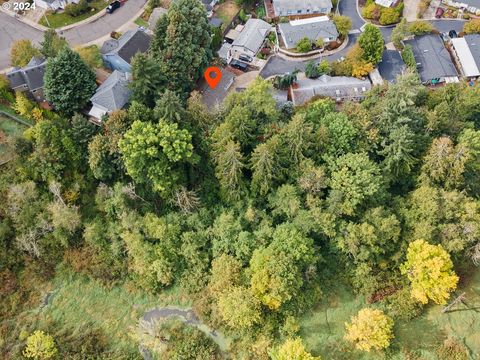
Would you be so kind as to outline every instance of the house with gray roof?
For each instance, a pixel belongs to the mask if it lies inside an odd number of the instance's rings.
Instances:
[[[135,30],[130,30],[124,33],[118,40],[114,39],[110,39],[105,42],[100,50],[103,59],[106,66],[112,70],[118,70],[124,72],[131,72],[131,61],[134,55],[139,52],[144,53],[149,49],[151,38],[143,29],[138,28]]]
[[[308,38],[314,43],[321,38],[324,42],[324,44],[334,41],[340,36],[335,25],[327,16],[320,16],[299,20],[294,20],[287,23],[280,23],[278,26],[279,31],[284,44],[287,49],[292,49],[296,47],[299,41],[304,38]]]
[[[130,73],[126,73],[116,70],[107,78],[107,80],[98,87],[95,93],[90,100],[92,104],[92,107],[89,114],[95,122],[100,122],[103,116],[112,112],[123,108],[128,102],[130,98],[131,92],[129,88],[130,78]]]
[[[55,11],[61,9],[65,9],[65,7],[69,4],[73,3],[74,4],[78,4],[79,0],[34,0],[36,6],[47,10],[51,10]]]
[[[333,8],[332,1],[330,0],[272,0],[272,3],[275,14],[277,17],[292,16],[296,16],[316,14],[327,14],[331,12]]]
[[[272,26],[266,22],[260,19],[254,19],[250,18],[246,23],[238,35],[233,42],[231,47],[228,52],[228,63],[233,59],[238,58],[238,55],[245,54],[255,58],[256,55],[262,47],[267,36],[272,30]]]
[[[464,38],[466,41],[469,49],[475,61],[476,66],[480,71],[480,34],[471,34],[469,35],[465,35]]]
[[[24,92],[35,99],[35,100],[40,102],[45,100],[44,95],[44,74],[47,61],[40,57],[32,57],[32,58],[25,68],[15,68],[6,74],[8,80],[9,80],[11,88],[15,91]]]
[[[449,52],[445,47],[442,38],[437,34],[426,34],[428,35],[417,36],[410,40],[405,40],[404,43],[411,45],[415,60],[417,64],[417,70],[421,79],[422,83],[436,85],[434,84],[443,83],[458,82],[458,74]]]
[[[477,46],[477,41],[471,41],[472,45],[470,45],[466,37],[461,37],[459,38],[453,38],[450,40],[452,53],[458,65],[458,67],[463,76],[469,79],[477,79],[480,75],[480,57],[477,53],[477,59],[473,53],[471,47],[472,47],[475,51],[475,45],[478,53],[479,42]],[[480,40],[480,35],[478,35],[478,40]]]
[[[299,78],[296,82],[297,86],[292,89],[292,100],[295,106],[303,105],[303,104],[316,97],[329,97],[339,102],[347,100],[356,101],[363,99],[372,86],[368,79],[364,80],[352,77],[337,76],[333,77],[327,75],[323,75],[316,79],[310,79],[305,77]]]

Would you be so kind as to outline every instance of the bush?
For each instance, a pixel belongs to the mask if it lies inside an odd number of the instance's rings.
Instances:
[[[362,16],[367,19],[369,19],[378,20],[380,16],[381,11],[379,7],[374,3],[372,3],[368,5],[364,7],[364,8],[362,11]]]
[[[409,69],[416,69],[416,60],[415,60],[413,52],[412,47],[411,45],[407,44],[401,54],[403,60]]]
[[[474,19],[470,21],[466,23],[465,24],[463,30],[466,34],[480,34],[480,19]]]
[[[296,46],[297,51],[302,53],[306,53],[312,50],[312,44],[310,40],[306,37],[305,37],[298,42]]]
[[[400,18],[400,14],[397,9],[393,8],[386,8],[381,11],[381,15],[379,21],[381,25],[388,25],[393,24],[398,22]]]
[[[396,320],[403,320],[407,321],[412,319],[420,315],[422,309],[422,305],[417,302],[411,297],[410,290],[408,287],[405,287],[388,296],[384,300],[385,302],[386,310],[389,316]]]
[[[9,82],[5,76],[0,74],[0,100],[6,101],[7,102],[11,104],[15,101],[15,97],[13,93],[10,89],[10,85]]]
[[[415,21],[409,25],[408,30],[411,34],[416,35],[421,35],[431,33],[435,30],[433,26],[429,23],[425,21]]]
[[[312,79],[317,78],[321,75],[320,71],[316,63],[312,60],[306,64],[305,73],[305,74],[307,77]]]
[[[70,16],[75,17],[80,15],[88,11],[89,7],[87,0],[80,0],[78,4],[68,4],[65,8],[65,13]]]

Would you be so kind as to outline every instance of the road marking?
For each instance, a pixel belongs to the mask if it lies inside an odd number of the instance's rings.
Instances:
[[[353,29],[355,30],[350,30],[348,34],[358,34],[362,32],[358,29]]]

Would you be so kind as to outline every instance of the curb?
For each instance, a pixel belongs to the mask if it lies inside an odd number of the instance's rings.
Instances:
[[[0,7],[0,11],[1,11],[7,15],[16,19],[19,21],[24,23],[31,27],[32,27],[43,32],[49,30],[49,28],[39,24],[27,19],[24,19],[20,17],[14,12],[10,10],[7,10],[2,7]]]
[[[69,30],[78,26],[87,24],[93,22],[106,15],[106,13],[105,8],[104,8],[97,13],[90,17],[86,19],[76,23],[62,27],[58,28],[54,28],[54,30],[59,31],[64,31]]]

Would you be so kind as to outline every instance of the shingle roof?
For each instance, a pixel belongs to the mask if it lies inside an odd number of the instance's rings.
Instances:
[[[383,52],[381,61],[378,65],[378,69],[383,79],[390,82],[395,82],[398,75],[402,74],[405,70],[406,66],[399,52],[395,50],[388,50],[388,49]]]
[[[341,76],[335,77],[331,77],[327,75],[323,75],[317,79],[310,79],[306,78],[297,80],[298,88],[292,89],[292,99],[295,105],[301,105],[308,101],[315,96],[322,96],[334,98],[348,99],[349,98],[362,98],[366,92],[371,89],[371,83],[367,80],[363,80],[351,77],[345,77]]]
[[[453,49],[457,55],[460,64],[462,68],[463,74],[467,77],[475,77],[480,76],[480,72],[475,60],[474,56],[471,51],[468,43],[466,38],[452,38],[451,42]]]
[[[464,37],[475,60],[477,66],[480,70],[480,34],[472,34],[470,35],[465,35]]]
[[[443,77],[453,77],[458,76],[457,71],[451,59],[448,51],[445,47],[443,41],[439,35],[433,34],[429,34],[416,37],[410,40],[406,40],[405,43],[411,45],[417,65],[417,69],[421,79],[424,82]]]
[[[131,92],[128,86],[129,82],[128,74],[115,70],[107,79],[106,81],[97,88],[96,92],[91,99],[92,104],[101,106],[109,111],[112,111],[120,109],[128,102]]]
[[[255,53],[259,50],[263,43],[267,35],[271,30],[271,25],[264,21],[260,19],[249,19],[246,23],[243,29],[233,43],[232,46],[236,46],[243,47],[250,50]]]
[[[327,38],[337,39],[339,35],[334,23],[326,17],[310,18],[310,22],[298,25],[294,22],[284,23],[280,23],[278,26],[287,49],[294,48],[300,40],[306,37],[313,41],[315,41],[320,38],[324,39]]]
[[[117,54],[124,60],[128,63],[130,63],[133,56],[138,52],[146,52],[149,48],[151,39],[150,36],[140,29],[130,30],[126,32],[117,40],[111,39],[106,41],[103,45],[101,49],[101,53],[106,55],[113,54]]]
[[[46,64],[46,60],[42,58],[38,57],[33,57],[27,65],[26,67],[19,69],[17,68],[6,75],[9,80],[12,88],[16,89],[22,86],[26,87],[31,91],[38,89],[43,87],[44,83],[44,76]]]
[[[289,11],[293,15],[297,13],[299,9],[303,12],[307,12],[313,13],[317,13],[326,8],[331,9],[333,6],[331,0],[273,0],[273,5],[276,15],[286,15]]]

